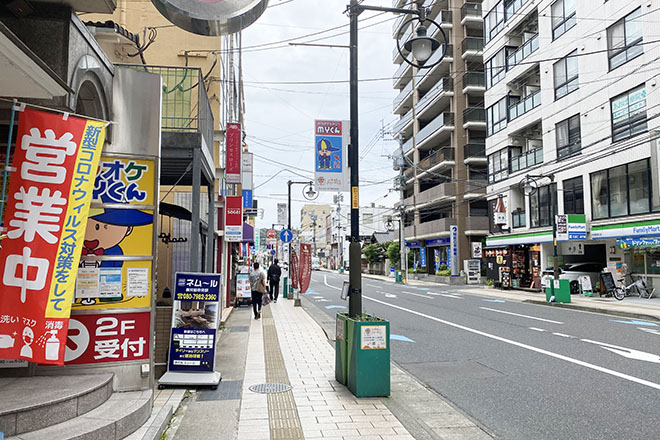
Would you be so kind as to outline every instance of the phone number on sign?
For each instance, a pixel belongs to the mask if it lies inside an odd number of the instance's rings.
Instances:
[[[178,300],[206,301],[218,301],[218,295],[213,293],[178,293],[175,299]]]

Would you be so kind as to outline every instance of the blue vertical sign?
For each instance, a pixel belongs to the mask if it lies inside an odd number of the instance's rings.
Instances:
[[[451,276],[459,276],[458,246],[458,227],[455,225],[450,225],[450,246],[448,258],[449,262],[449,266],[451,270]]]
[[[214,372],[215,347],[219,316],[220,280],[220,274],[177,272],[176,276],[169,357],[168,371],[195,372]]]
[[[436,272],[440,270],[440,259],[441,261],[440,254],[440,250],[438,249],[434,249],[434,253],[435,269]]]
[[[251,209],[253,206],[253,191],[251,190],[242,190],[243,208],[244,209]]]
[[[421,249],[420,247],[420,266],[422,267],[426,267],[426,248],[422,247]]]

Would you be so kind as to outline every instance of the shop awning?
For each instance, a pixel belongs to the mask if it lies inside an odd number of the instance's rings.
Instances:
[[[490,236],[486,238],[486,248],[492,248],[513,245],[547,243],[553,241],[553,235],[552,230],[546,231],[528,233],[503,235]]]

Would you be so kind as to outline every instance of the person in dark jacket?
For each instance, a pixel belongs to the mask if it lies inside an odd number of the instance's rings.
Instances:
[[[269,285],[269,294],[272,300],[276,303],[278,298],[279,292],[279,283],[281,275],[281,269],[278,265],[278,259],[274,259],[273,264],[269,268],[267,273]]]

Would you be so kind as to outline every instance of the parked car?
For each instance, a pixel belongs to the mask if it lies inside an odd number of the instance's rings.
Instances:
[[[592,289],[596,289],[600,279],[600,274],[605,267],[605,265],[601,263],[591,262],[585,262],[581,263],[569,263],[559,266],[559,279],[569,280],[571,287],[571,293],[576,294],[581,292],[579,278],[586,275],[591,279]],[[553,279],[554,275],[553,268],[548,268],[542,272],[542,286],[544,287],[549,286],[549,282]]]
[[[321,267],[320,260],[318,257],[312,257],[312,261],[311,266],[312,270],[320,270]]]

